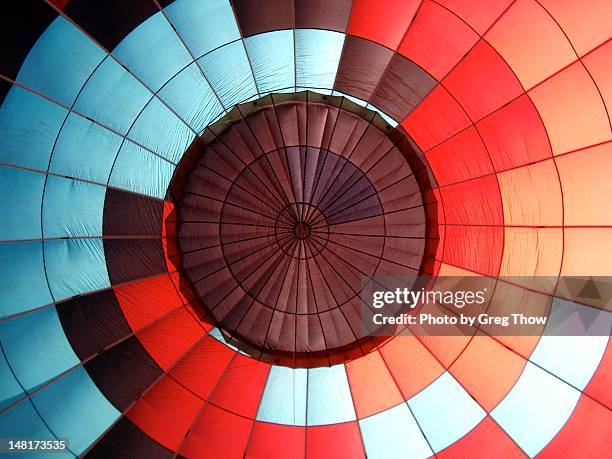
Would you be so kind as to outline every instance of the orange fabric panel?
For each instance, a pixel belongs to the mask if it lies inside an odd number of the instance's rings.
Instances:
[[[517,0],[492,28],[485,37],[502,56],[514,71],[525,89],[529,89],[546,78],[576,60],[577,56],[562,31],[546,11],[534,0]]]
[[[526,361],[490,337],[480,334],[474,337],[466,348],[449,370],[461,384],[487,412],[491,411],[507,394],[518,379],[524,368]]]
[[[442,142],[461,130],[469,126],[471,122],[461,107],[442,86],[438,85],[428,95],[408,116],[402,123],[402,125],[423,151],[427,151],[434,146]]]
[[[508,459],[519,458],[524,459],[525,455],[520,449],[498,424],[491,418],[487,416],[473,429],[464,437],[436,455],[440,459],[462,459],[466,458],[475,459],[480,459],[501,458]]]
[[[347,374],[350,386],[357,417],[359,419],[378,413],[394,406],[404,401],[397,386],[388,370],[384,361],[378,351],[374,351],[364,356],[345,364]]]
[[[305,437],[306,427],[280,425],[261,422],[255,422],[251,437],[245,457],[249,458],[284,459],[303,459],[305,455]]]
[[[416,63],[438,80],[442,79],[479,40],[479,36],[463,21],[447,9],[429,0],[424,0],[397,51]],[[430,51],[436,49],[435,54]]]
[[[420,0],[381,0],[374,2],[367,0],[354,0],[347,33],[373,41],[394,50],[397,48],[405,33],[420,4]]]
[[[565,228],[564,232],[565,240],[562,276],[608,276],[612,275],[612,259],[609,257],[612,252],[612,228]]]
[[[239,354],[238,353],[221,378],[214,392],[211,397],[211,402],[225,409],[250,418],[255,418],[268,375],[270,369],[270,365]]]
[[[170,450],[176,450],[201,409],[204,402],[168,377],[164,377],[127,412],[126,416],[147,435]]]
[[[132,283],[120,286],[114,287],[115,293],[124,315],[132,330],[137,330],[180,306],[182,303],[168,275],[164,274],[156,277],[138,280]]]
[[[200,338],[206,333],[185,309],[181,309],[165,318],[136,336],[151,356],[162,369],[168,370],[176,360],[180,357]]]
[[[497,178],[493,175],[484,177],[448,186],[441,189],[445,208],[446,223],[449,225],[454,224],[477,225],[501,225],[503,222],[503,214],[502,205]]]
[[[607,348],[595,373],[589,383],[583,391],[610,409],[612,409],[612,392],[610,389],[612,386],[612,343],[609,339]]]
[[[438,0],[438,3],[442,4],[475,29],[478,34],[483,35],[508,7],[514,0]]]
[[[508,65],[491,45],[484,41],[479,41],[462,61],[446,76],[442,83],[451,94],[455,97],[472,121],[477,121],[523,93],[523,89]]]
[[[610,210],[610,196],[612,196],[612,180],[610,180],[610,171],[612,171],[612,142],[558,157],[557,162],[563,193],[565,212],[565,225],[591,225],[608,226],[612,225],[612,214]]]
[[[171,376],[200,397],[205,400],[207,399],[226,369],[231,360],[235,352],[212,337],[207,336],[191,350],[171,372]]]
[[[561,268],[561,259],[563,248],[563,237],[562,228],[504,228],[504,251],[500,273],[501,277],[516,276],[512,281],[545,293],[552,294],[555,288],[556,280]]]
[[[590,0],[588,5],[574,0],[538,0],[555,19],[568,36],[579,56],[583,55],[612,36],[612,3],[608,0]]]
[[[563,457],[602,458],[610,456],[610,438],[612,438],[612,412],[589,398],[582,396],[568,421],[560,431],[543,450],[539,453],[538,458],[545,459],[555,459]]]
[[[523,95],[489,116],[477,123],[477,128],[491,157],[495,170],[500,171],[514,168],[552,156],[549,140],[540,116],[532,102],[527,95]]]
[[[562,224],[562,203],[561,190],[555,165],[552,159],[543,162],[503,172],[498,174],[498,179],[502,197],[505,225],[546,226],[558,226]]]
[[[610,63],[612,60],[612,40],[604,44],[584,57],[582,61],[592,77],[603,98],[609,117],[612,113],[612,67]]]
[[[446,369],[454,362],[467,346],[470,340],[471,336],[423,336],[417,337],[428,350],[440,363]]]
[[[439,185],[442,186],[483,176],[492,173],[493,169],[489,157],[482,140],[474,127],[469,128],[452,137],[443,143],[426,152],[426,157]]]
[[[612,134],[603,102],[591,78],[581,63],[577,62],[562,71],[531,90],[529,94],[542,118],[550,139],[554,154],[564,153],[593,145],[611,139]]]
[[[379,351],[389,369],[401,392],[404,399],[407,400],[419,392],[430,384],[445,371],[426,348],[419,341],[416,337],[410,336],[396,336],[378,350]]]
[[[212,457],[222,459],[230,459],[242,457],[246,448],[252,427],[253,421],[222,410],[208,403],[204,409],[200,417],[187,437],[180,451],[181,456],[195,458]]]
[[[308,427],[306,431],[306,459],[354,459],[365,458],[365,454],[359,428],[357,421],[337,424]]]

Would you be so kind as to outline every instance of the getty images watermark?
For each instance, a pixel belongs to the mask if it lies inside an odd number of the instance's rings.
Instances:
[[[380,276],[362,279],[360,318],[361,324],[360,331],[363,336],[386,336],[402,334],[451,336],[462,335],[473,335],[477,332],[493,335],[532,336],[548,335],[567,336],[609,336],[612,324],[611,304],[612,278],[573,278],[519,277],[493,278],[482,276],[446,276],[433,278],[424,276]]]

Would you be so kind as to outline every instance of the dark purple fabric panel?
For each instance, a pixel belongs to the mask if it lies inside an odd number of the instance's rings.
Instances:
[[[71,0],[64,10],[67,16],[82,28],[108,50],[113,50],[118,43],[143,21],[159,11],[155,4],[150,0]]]
[[[164,254],[161,239],[104,239],[105,255],[109,277],[112,285],[155,275],[167,272],[167,268]]]
[[[172,458],[174,453],[159,444],[149,437],[139,429],[128,419],[123,417],[107,432],[85,457],[93,459],[123,458],[128,459],[168,459]]]
[[[19,0],[10,2],[10,7],[5,4],[0,15],[0,39],[2,44],[2,57],[0,61],[0,74],[15,79],[23,61],[26,57],[35,42],[57,15],[55,11],[43,1],[37,0]]]
[[[350,15],[352,4],[352,0],[295,0],[295,18],[296,28],[311,28],[331,30],[341,32],[346,32]]]
[[[383,75],[393,56],[393,51],[365,39],[352,36],[347,36],[345,42],[345,46],[340,62],[335,84],[334,89],[366,101],[369,100]]]
[[[103,394],[118,410],[123,411],[146,389],[162,374],[161,370],[136,337],[131,337],[86,363],[85,367],[92,379]]]
[[[294,22],[294,6],[292,0],[232,0],[232,2],[242,36],[246,37],[260,33],[275,30],[293,28]]]
[[[106,193],[104,210],[103,233],[106,236],[160,236],[162,227],[163,211],[164,204],[161,200],[145,196],[109,188]]]
[[[370,101],[374,105],[399,122],[403,120],[425,97],[436,85],[437,81],[419,66],[410,60],[399,54],[395,54],[376,90]]]
[[[101,351],[106,347],[131,333],[131,330],[124,317],[113,290],[108,290],[72,299],[57,305],[57,311],[64,331],[72,347],[81,360],[88,358]]]

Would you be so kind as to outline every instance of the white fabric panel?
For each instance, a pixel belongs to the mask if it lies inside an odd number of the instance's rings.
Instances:
[[[286,367],[272,366],[270,371],[262,397],[256,419],[259,421],[271,422],[289,425],[293,425],[306,426],[306,403],[307,381],[307,369],[294,369]]]
[[[438,452],[460,439],[471,430],[486,416],[485,412],[477,403],[459,384],[452,375],[446,372],[407,402],[434,451]]]
[[[528,362],[522,374],[512,389],[500,404],[490,414],[525,452],[533,457],[544,448],[562,427],[572,413],[580,396],[580,392],[536,366],[532,362]]]
[[[432,452],[406,404],[403,403],[395,407],[359,421],[360,429],[368,459],[414,459],[431,457]]]
[[[340,423],[350,421],[354,421],[356,417],[345,367],[344,365],[337,365],[330,367],[313,368],[308,370],[308,391],[307,422],[308,426]]]

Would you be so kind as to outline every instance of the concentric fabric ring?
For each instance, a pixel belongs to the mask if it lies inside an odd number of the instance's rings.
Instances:
[[[593,297],[570,303],[584,275],[603,293],[610,273],[612,136],[611,107],[612,5],[605,1],[497,0],[491,2],[439,0],[231,0],[192,1],[188,0],[31,0],[6,5],[0,18],[6,51],[0,61],[0,209],[0,438],[68,438],[68,450],[53,457],[443,457],[600,457],[608,454],[612,426],[609,335],[493,337],[480,328],[472,337],[403,336],[382,342],[357,343],[340,352],[269,358],[218,324],[187,274],[186,252],[221,243],[182,221],[188,199],[185,181],[205,149],[223,136],[217,153],[222,162],[243,153],[276,154],[289,146],[342,156],[354,149],[372,153],[372,145],[362,143],[357,127],[336,131],[330,109],[320,129],[295,130],[290,140],[254,114],[268,104],[276,110],[291,99],[311,108],[335,96],[363,120],[359,107],[377,112],[389,126],[376,122],[391,144],[397,142],[417,180],[425,223],[423,252],[411,263],[427,274],[483,276],[491,282],[490,312],[509,306],[561,315],[569,306],[586,315],[605,307]],[[269,119],[288,120],[305,115],[297,109]],[[536,279],[527,285],[507,282],[508,275]],[[307,228],[294,226],[294,236],[305,237]],[[295,211],[280,220],[293,223]],[[209,169],[227,174],[217,163]]]

